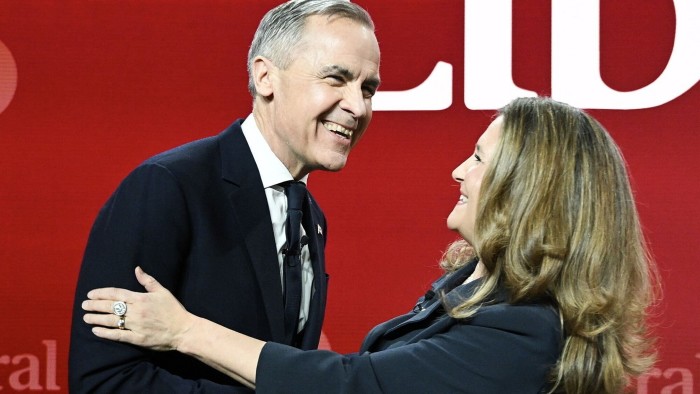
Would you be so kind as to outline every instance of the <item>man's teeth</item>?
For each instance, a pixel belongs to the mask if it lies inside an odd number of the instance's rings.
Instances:
[[[352,130],[347,129],[344,127],[335,123],[325,122],[324,125],[327,129],[335,133],[343,136],[347,138],[352,138],[353,132]]]

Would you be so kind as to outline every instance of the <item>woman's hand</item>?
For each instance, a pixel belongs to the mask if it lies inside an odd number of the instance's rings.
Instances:
[[[184,308],[170,292],[138,266],[135,271],[137,281],[146,288],[147,293],[140,293],[118,288],[106,288],[94,289],[88,293],[88,300],[82,302],[82,309],[90,313],[85,314],[83,320],[87,323],[95,326],[92,330],[96,336],[115,341],[124,342],[161,351],[170,350],[177,350],[185,335],[197,321],[197,317],[187,312]],[[120,318],[113,310],[114,303],[122,300],[126,305],[126,313]],[[123,328],[119,328],[121,318]]]

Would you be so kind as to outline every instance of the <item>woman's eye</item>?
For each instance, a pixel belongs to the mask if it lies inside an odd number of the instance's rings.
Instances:
[[[480,156],[476,153],[473,154],[475,155],[473,155],[475,159],[477,162],[481,162],[482,161]]]

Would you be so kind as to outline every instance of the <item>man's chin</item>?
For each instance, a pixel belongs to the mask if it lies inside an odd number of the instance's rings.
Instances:
[[[338,158],[334,158],[321,163],[320,169],[324,171],[335,172],[342,170],[346,166],[347,162],[347,156],[343,156]]]
[[[321,169],[322,171],[333,172],[338,172],[342,170],[345,166],[344,165],[342,166],[330,166],[322,167]]]

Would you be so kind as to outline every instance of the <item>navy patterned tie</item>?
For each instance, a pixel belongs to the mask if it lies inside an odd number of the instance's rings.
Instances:
[[[303,246],[301,242],[301,227],[303,212],[304,201],[307,195],[307,190],[305,184],[301,182],[290,182],[285,187],[288,205],[286,227],[287,247],[283,250],[284,256],[283,273],[284,277],[285,335],[287,344],[293,344],[297,333],[301,302],[302,277],[301,250]]]

